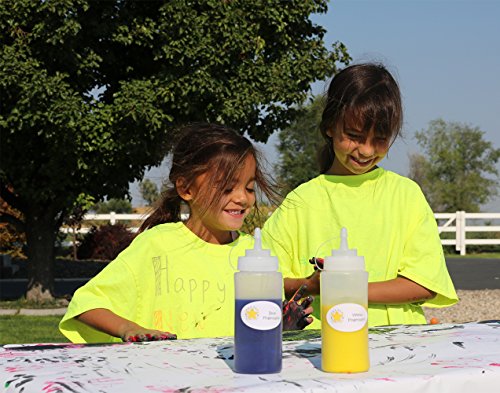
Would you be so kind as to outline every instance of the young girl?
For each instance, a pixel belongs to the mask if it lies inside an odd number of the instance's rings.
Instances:
[[[446,266],[435,218],[418,185],[409,179],[377,166],[384,157],[402,128],[402,106],[399,88],[393,77],[381,64],[358,64],[346,68],[337,74],[330,84],[320,126],[325,145],[319,156],[321,175],[296,188],[266,222],[262,234],[279,258],[284,276],[285,294],[292,293],[300,284],[307,283],[310,293],[319,294],[319,272],[309,261],[311,257],[323,257],[339,246],[341,227],[348,228],[349,248],[357,248],[358,255],[364,256],[369,278],[369,325],[410,324],[427,323],[421,306],[435,307],[450,306],[458,300]],[[317,312],[321,308],[315,305]]]
[[[126,249],[100,273],[76,292],[59,326],[62,333],[73,342],[92,342],[125,341],[225,336],[234,335],[234,269],[237,259],[248,248],[253,247],[253,238],[238,231],[255,203],[256,186],[273,201],[275,196],[258,164],[256,149],[248,140],[225,126],[206,124],[195,124],[184,131],[174,150],[169,180],[172,185],[165,193],[158,208],[146,219],[140,229],[140,233]],[[287,306],[284,321],[284,329],[302,328],[311,322],[311,297],[298,304],[299,294]],[[189,219],[185,222],[181,222],[181,202],[185,202],[189,208]]]

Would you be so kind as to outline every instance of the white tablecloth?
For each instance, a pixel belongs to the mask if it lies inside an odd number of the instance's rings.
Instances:
[[[229,392],[370,392],[397,393],[425,392],[454,393],[464,392],[471,393],[500,392],[500,320],[485,323],[397,326],[370,329],[370,353],[371,367],[368,372],[356,374],[333,374],[320,371],[321,341],[318,331],[300,332],[305,339],[283,342],[283,371],[278,374],[256,375],[241,375],[233,372],[233,338],[203,339],[105,345],[41,344],[27,345],[5,345],[0,348],[0,382],[5,392],[41,392],[45,393],[66,392],[78,393],[89,392],[200,392],[204,391]]]

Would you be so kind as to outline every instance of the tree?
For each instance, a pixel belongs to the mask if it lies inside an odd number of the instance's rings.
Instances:
[[[97,214],[107,214],[113,212],[121,214],[127,214],[132,213],[133,210],[132,205],[129,199],[115,198],[111,198],[111,199],[104,201],[99,202],[95,204],[92,208]]]
[[[493,148],[492,143],[484,139],[484,132],[477,128],[464,124],[453,122],[446,123],[442,118],[430,122],[427,129],[416,133],[417,143],[425,150],[423,155],[417,154],[410,157],[410,177],[419,183],[430,204],[434,211],[455,211],[462,210],[470,212],[478,212],[481,205],[489,201],[498,191],[498,172],[496,165],[500,157],[500,149]]]
[[[175,127],[190,121],[215,121],[228,124],[260,141],[265,141],[272,132],[287,125],[297,115],[294,106],[304,100],[313,81],[330,76],[335,70],[338,61],[345,63],[349,60],[345,47],[337,42],[329,51],[323,44],[324,29],[310,21],[309,14],[326,12],[327,0],[292,0],[284,2],[203,0],[146,1],[116,0],[103,1],[79,0],[3,0],[0,4],[0,130],[1,136],[0,197],[21,214],[22,220],[3,214],[0,220],[13,222],[26,233],[29,280],[27,294],[28,300],[43,300],[52,298],[54,243],[60,226],[80,194],[99,199],[127,196],[129,183],[142,178],[145,170],[160,163],[175,139]]]
[[[277,147],[279,154],[279,158],[276,168],[279,182],[283,187],[285,192],[289,192],[300,184],[309,180],[318,175],[319,169],[316,160],[318,149],[322,145],[323,141],[319,130],[319,126],[324,105],[323,97],[319,96],[310,101],[310,103],[299,107],[300,115],[296,121],[279,133],[279,143]]]
[[[430,164],[424,155],[417,153],[409,153],[409,170],[408,177],[412,179],[419,184],[423,191],[429,189],[428,177],[426,176],[430,170],[429,166]]]
[[[156,184],[150,180],[149,179],[145,179],[139,183],[139,187],[141,194],[142,198],[146,201],[147,205],[151,206],[157,199],[159,196],[158,188]]]

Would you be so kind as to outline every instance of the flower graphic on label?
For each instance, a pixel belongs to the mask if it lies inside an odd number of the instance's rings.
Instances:
[[[334,312],[332,314],[332,318],[334,322],[341,322],[343,319],[343,314],[342,312],[338,310],[334,310]]]
[[[250,320],[255,320],[258,318],[259,314],[259,312],[257,308],[252,307],[247,309],[245,314],[247,319]]]

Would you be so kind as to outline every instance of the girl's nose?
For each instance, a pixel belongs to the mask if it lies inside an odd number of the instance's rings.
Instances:
[[[375,153],[375,147],[372,142],[373,141],[367,140],[365,142],[358,145],[358,149],[360,153],[363,157],[372,157]]]
[[[233,198],[234,202],[239,204],[243,207],[247,207],[248,203],[248,197],[247,193],[245,189],[236,189],[233,193]]]

